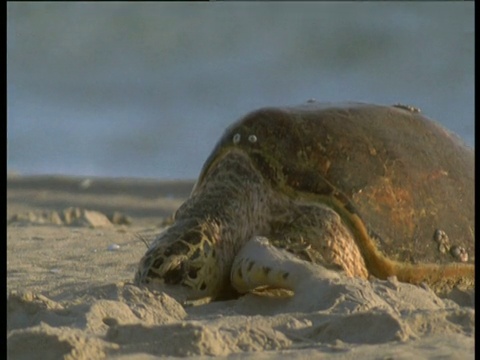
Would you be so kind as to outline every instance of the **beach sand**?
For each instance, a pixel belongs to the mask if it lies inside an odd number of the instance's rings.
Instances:
[[[234,300],[214,302],[198,306],[184,307],[167,295],[150,293],[131,284],[138,263],[147,248],[141,239],[150,239],[162,230],[171,214],[189,194],[193,182],[59,177],[31,177],[9,174],[7,182],[7,350],[9,359],[153,359],[160,357],[185,357],[199,359],[214,356],[231,359],[424,359],[429,358],[474,359],[474,293],[456,292],[448,299],[440,299],[426,287],[399,283],[395,279],[366,281],[339,276],[308,283],[291,298],[276,298],[249,294]]]

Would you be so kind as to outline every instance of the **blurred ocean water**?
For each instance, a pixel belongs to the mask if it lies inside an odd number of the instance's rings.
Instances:
[[[299,104],[312,97],[320,101],[360,101],[384,104],[403,103],[417,106],[427,115],[460,135],[468,145],[474,146],[474,2],[364,2],[356,3],[348,2],[176,3],[34,3],[8,2],[7,8],[7,170],[24,174],[55,174],[173,179],[193,179],[227,125],[250,111],[262,106]]]

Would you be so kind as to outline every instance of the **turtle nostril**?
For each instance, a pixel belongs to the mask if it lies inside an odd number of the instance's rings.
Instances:
[[[164,276],[164,280],[166,284],[174,285],[180,283],[183,278],[182,273],[183,273],[181,264],[178,265],[178,266],[172,269],[167,271]]]

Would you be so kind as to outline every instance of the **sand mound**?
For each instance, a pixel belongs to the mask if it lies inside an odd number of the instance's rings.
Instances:
[[[7,350],[9,359],[151,359],[168,356],[201,358],[211,356],[234,358],[277,359],[304,359],[308,358],[345,359],[372,358],[451,358],[466,359],[474,357],[474,302],[472,293],[456,292],[448,299],[441,299],[427,288],[400,283],[394,279],[367,281],[340,276],[308,279],[293,297],[280,298],[257,294],[249,294],[238,299],[185,308],[166,294],[154,294],[131,284],[134,272],[145,247],[137,234],[152,234],[159,231],[163,219],[150,212],[154,207],[167,214],[172,204],[172,197],[162,198],[165,189],[151,187],[152,195],[147,197],[138,182],[124,183],[122,193],[108,195],[109,202],[124,205],[106,209],[106,196],[96,193],[95,180],[91,181],[88,187],[74,186],[72,179],[18,179],[9,179],[8,190],[7,218],[11,219],[7,231]],[[131,224],[116,224],[110,220],[110,226],[97,227],[85,220],[86,209],[108,215],[118,210],[130,218]],[[68,207],[79,208],[75,211],[80,221],[68,225],[60,215],[60,224],[47,215],[55,210],[59,214]],[[105,180],[99,184],[108,187],[109,181]],[[120,185],[110,180],[113,189]],[[25,213],[45,215],[20,216]],[[59,195],[61,187],[69,189]]]

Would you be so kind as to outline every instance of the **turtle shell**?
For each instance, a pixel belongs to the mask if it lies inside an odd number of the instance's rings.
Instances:
[[[413,263],[448,263],[459,259],[449,253],[461,251],[461,261],[474,263],[474,152],[456,136],[412,107],[402,106],[383,106],[357,103],[337,104],[324,104],[315,102],[295,107],[283,108],[264,108],[251,113],[228,128],[205,164],[198,181],[200,182],[218,157],[233,148],[241,149],[248,154],[252,162],[274,189],[291,197],[317,202],[329,197],[338,197],[350,213],[357,213],[371,233],[378,249],[392,260]]]

